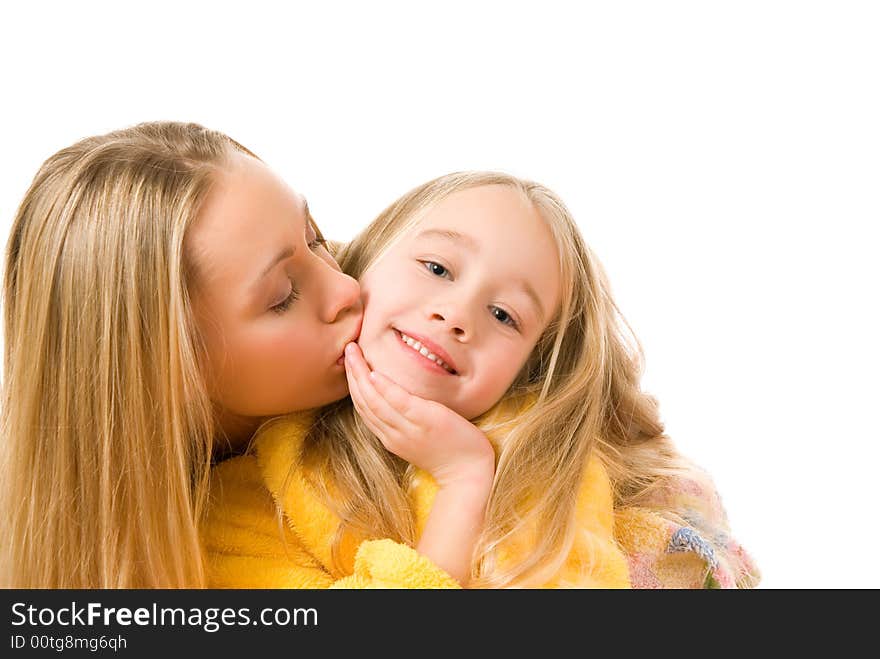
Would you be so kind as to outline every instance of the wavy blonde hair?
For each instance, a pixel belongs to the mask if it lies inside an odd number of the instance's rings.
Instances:
[[[558,248],[562,289],[560,308],[505,396],[491,409],[473,422],[492,438],[497,450],[497,469],[488,504],[485,527],[476,547],[472,567],[471,587],[520,587],[544,584],[561,568],[575,540],[575,499],[589,454],[595,450],[609,472],[617,506],[638,505],[665,476],[683,472],[682,460],[664,435],[655,400],[640,389],[643,350],[615,304],[601,264],[585,243],[569,211],[555,193],[536,183],[495,172],[462,172],[443,176],[417,187],[392,204],[352,242],[339,248],[338,259],[344,272],[358,278],[437,203],[453,193],[478,186],[501,185],[512,187],[529,200],[550,228]],[[390,537],[413,545],[415,521],[407,493],[412,468],[387,451],[359,419],[349,397],[322,409],[304,444],[302,458],[310,478],[342,520],[333,543],[337,564],[343,536],[349,531],[367,537]],[[527,534],[534,548],[521,562],[511,565],[498,560],[503,547]]]
[[[197,529],[205,504],[215,428],[212,409],[202,377],[205,355],[196,333],[188,290],[195,270],[184,252],[184,235],[196,217],[214,176],[234,150],[254,155],[223,134],[192,124],[157,121],[83,140],[50,156],[38,171],[17,212],[7,244],[4,287],[4,351],[0,480],[0,584],[7,587],[104,588],[194,587],[206,583]]]

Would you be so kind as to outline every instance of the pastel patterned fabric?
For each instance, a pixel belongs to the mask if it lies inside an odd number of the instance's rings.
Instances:
[[[632,588],[753,588],[760,582],[760,573],[753,559],[731,534],[727,515],[718,492],[708,474],[694,466],[691,475],[671,478],[639,506],[619,509],[615,513],[615,537],[627,556]],[[677,516],[659,512],[668,508],[675,509]]]

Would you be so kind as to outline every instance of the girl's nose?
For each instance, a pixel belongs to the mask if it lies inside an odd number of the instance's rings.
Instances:
[[[437,307],[430,313],[430,321],[443,323],[449,333],[456,339],[460,341],[467,341],[470,337],[472,333],[470,323],[467,319],[466,312],[449,306]]]

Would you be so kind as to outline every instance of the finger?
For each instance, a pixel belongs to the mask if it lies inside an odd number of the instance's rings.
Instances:
[[[395,431],[376,416],[364,399],[356,379],[353,375],[349,375],[349,371],[347,369],[347,377],[349,377],[349,391],[354,406],[358,414],[372,432],[384,442],[384,435]]]
[[[360,348],[357,344],[352,342],[347,345],[345,349],[345,365],[347,370],[351,370],[352,374],[361,381],[365,381],[368,377],[371,369],[367,363]]]
[[[419,403],[426,402],[413,395],[390,378],[376,371],[370,370],[358,345],[353,343],[345,350],[351,357],[352,368],[356,373],[362,394],[369,398],[374,411],[379,414],[401,432],[410,434],[421,431],[425,424],[424,414],[419,415]],[[396,413],[393,417],[385,406],[371,395],[372,389],[385,400]]]
[[[360,404],[368,408],[376,418],[393,430],[400,431],[402,425],[406,423],[406,419],[378,393],[369,375],[369,371],[360,351],[356,345],[350,343],[345,352],[345,360],[347,376],[351,372],[350,381],[355,383]]]
[[[412,424],[419,425],[419,420],[415,413],[415,408],[417,403],[420,399],[412,394],[385,375],[377,371],[372,371],[369,376],[372,383],[377,392],[404,418]]]
[[[414,417],[412,407],[419,399],[385,375],[370,369],[363,356],[360,346],[355,343],[350,343],[346,348],[346,355],[350,355],[352,364],[361,384],[361,389],[364,393],[371,387],[375,389],[378,394],[387,401],[411,423]]]
[[[356,409],[361,416],[368,416],[373,417],[375,416],[364,397],[360,381],[355,368],[348,356],[347,351],[344,361],[346,377],[348,382],[350,396]]]
[[[353,403],[358,415],[366,426],[389,452],[402,457],[401,452],[405,444],[401,433],[378,416],[364,399],[361,389],[356,379],[353,375],[350,382],[350,392]]]

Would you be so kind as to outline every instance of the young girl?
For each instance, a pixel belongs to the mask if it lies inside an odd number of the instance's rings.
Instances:
[[[359,331],[361,312],[357,282],[341,273],[322,243],[304,201],[246,149],[226,136],[191,123],[153,122],[82,140],[48,157],[25,195],[11,228],[5,262],[3,399],[0,461],[0,587],[55,588],[99,588],[198,587],[206,584],[198,528],[205,505],[210,464],[219,456],[241,451],[263,418],[334,402],[348,393],[341,351]],[[308,302],[290,310],[294,280]]]
[[[655,494],[694,473],[662,434],[654,401],[639,390],[638,350],[629,344],[603,272],[561,201],[543,186],[495,173],[459,173],[425,183],[398,200],[338,255],[344,271],[360,280],[365,310],[359,342],[345,351],[351,397],[314,413],[271,421],[258,431],[251,454],[220,464],[213,475],[214,503],[204,530],[212,585],[289,587],[432,586],[509,587],[627,587],[634,556],[646,567],[635,574],[667,575],[651,542],[688,518],[677,500]],[[671,552],[689,558],[670,569],[688,585],[691,574],[731,566],[718,533],[706,535],[691,527]],[[745,560],[732,571],[742,586],[753,582]],[[614,505],[623,524],[614,537]]]

